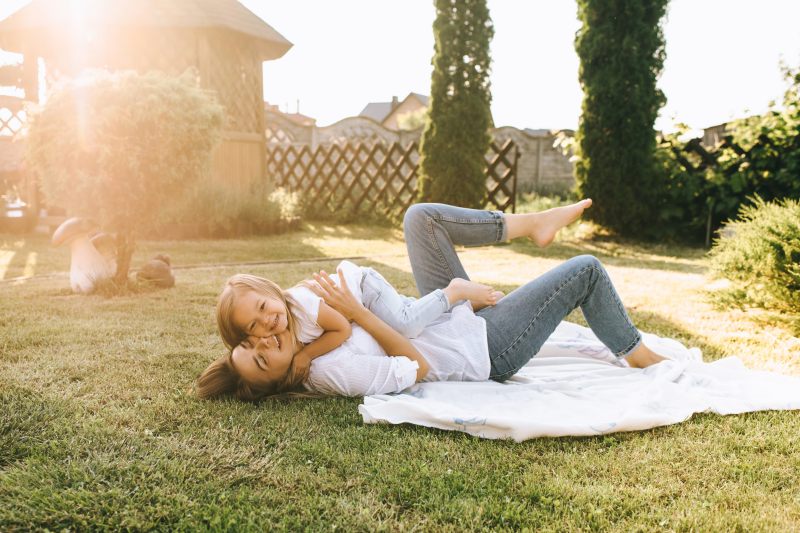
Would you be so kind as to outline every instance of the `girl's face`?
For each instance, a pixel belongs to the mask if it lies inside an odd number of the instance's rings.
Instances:
[[[234,348],[232,355],[232,363],[242,378],[247,382],[254,385],[267,385],[275,383],[284,377],[289,370],[293,358],[291,334],[287,331],[283,333],[267,337],[255,337],[251,336]]]
[[[234,303],[232,317],[233,323],[245,336],[262,337],[268,337],[286,331],[288,325],[287,310],[283,302],[271,296],[266,296],[250,289],[236,298]]]

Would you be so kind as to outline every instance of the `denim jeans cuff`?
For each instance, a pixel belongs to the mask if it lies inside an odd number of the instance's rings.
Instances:
[[[643,340],[642,336],[637,332],[635,340],[625,349],[615,354],[620,359],[624,358],[631,353],[636,349],[642,344]]]
[[[497,219],[498,223],[497,242],[505,242],[508,240],[507,231],[507,226],[504,212],[498,210],[496,211],[490,211],[495,217]]]

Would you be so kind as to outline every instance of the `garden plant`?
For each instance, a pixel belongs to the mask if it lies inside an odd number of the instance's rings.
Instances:
[[[208,92],[198,87],[191,71],[178,78],[154,72],[143,75],[132,72],[89,71],[80,78],[65,83],[56,89],[30,125],[28,163],[39,180],[48,204],[64,208],[70,215],[92,218],[106,231],[116,233],[117,259],[116,283],[121,286],[126,282],[137,235],[158,226],[170,206],[209,173],[211,153],[221,133],[223,109]]]

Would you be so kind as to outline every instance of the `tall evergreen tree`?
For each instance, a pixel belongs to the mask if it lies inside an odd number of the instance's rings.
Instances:
[[[581,195],[595,199],[595,204],[586,214],[596,221],[622,234],[646,236],[651,232],[654,206],[663,182],[657,169],[655,159],[656,137],[654,122],[666,98],[656,85],[665,59],[665,45],[661,23],[667,8],[668,0],[578,0],[578,15],[582,25],[576,36],[575,44],[580,60],[579,78],[584,92],[581,117],[577,134],[577,154],[576,177]]]
[[[486,196],[485,157],[490,141],[489,130],[491,126],[490,59],[489,44],[494,32],[493,26],[485,0],[435,0],[436,18],[434,23],[435,49],[428,120],[422,135],[420,151],[420,200],[442,202],[477,208],[484,205]]]

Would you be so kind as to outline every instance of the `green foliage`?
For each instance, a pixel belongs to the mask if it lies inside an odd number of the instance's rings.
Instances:
[[[177,78],[154,72],[143,75],[132,72],[111,73],[96,71],[58,87],[39,113],[34,117],[30,126],[28,164],[39,178],[48,204],[65,208],[70,215],[91,217],[107,231],[117,232],[121,242],[118,276],[127,275],[126,255],[129,260],[135,232],[158,226],[166,206],[171,205],[209,170],[211,153],[220,133],[224,114],[223,109],[208,92],[198,87],[191,72]]]
[[[594,198],[595,203],[588,216],[603,225],[622,234],[646,236],[654,229],[652,204],[660,193],[662,179],[654,156],[656,141],[654,122],[666,98],[656,86],[656,81],[662,70],[665,57],[665,47],[661,23],[669,0],[578,0],[578,15],[583,25],[576,35],[575,46],[581,61],[579,75],[584,94],[581,117],[576,137],[577,151],[576,177],[581,196]]]
[[[442,202],[477,208],[485,204],[486,191],[485,178],[485,157],[490,141],[489,130],[491,126],[490,59],[489,44],[494,31],[485,0],[435,0],[437,16],[433,26],[435,40],[429,118],[422,135],[420,150],[420,175],[419,196],[422,201]]]
[[[682,132],[664,136],[657,149],[657,155],[665,180],[665,189],[658,205],[658,218],[665,233],[677,237],[698,240],[709,230],[716,231],[725,220],[734,219],[741,206],[750,204],[750,199],[758,195],[767,202],[776,198],[800,198],[800,106],[800,69],[783,68],[789,86],[784,96],[783,109],[772,109],[766,114],[736,121],[729,124],[730,136],[721,146],[707,149],[716,162],[704,171],[687,170],[678,158],[683,157],[694,167],[701,163],[698,156],[687,149],[689,143],[698,143],[697,139],[682,141]]]
[[[711,251],[711,268],[715,275],[729,279],[731,283],[730,287],[714,295],[725,303],[734,302],[740,305],[750,305],[782,311],[800,312],[800,201],[789,199],[768,203],[757,197],[752,200],[753,204],[741,207],[739,218],[727,226]]]
[[[165,223],[165,232],[157,231],[153,235],[172,237],[176,226],[178,235],[197,237],[218,237],[257,233],[273,233],[286,228],[300,214],[299,195],[280,188],[273,190],[267,187],[257,187],[248,192],[243,192],[222,183],[209,179],[204,179],[192,186],[182,199],[166,209],[162,217]]]
[[[699,165],[699,155],[686,153],[683,147],[685,143],[680,140],[685,130],[680,130],[674,133],[663,135],[660,139],[656,149],[656,159],[662,179],[661,194],[651,205],[653,212],[655,236],[674,239],[695,244],[703,243],[707,230],[709,211],[712,207],[713,191],[713,182],[707,178],[707,173],[688,170],[680,163],[682,157],[693,165]]]
[[[800,198],[800,70],[783,69],[789,86],[784,96],[784,105],[782,110],[773,109],[764,115],[752,117],[733,122],[728,126],[731,132],[731,139],[741,150],[729,146],[723,148],[718,158],[718,163],[709,177],[714,186],[716,220],[721,222],[735,216],[741,205],[747,203],[749,197],[757,195],[767,201],[780,198]]]

